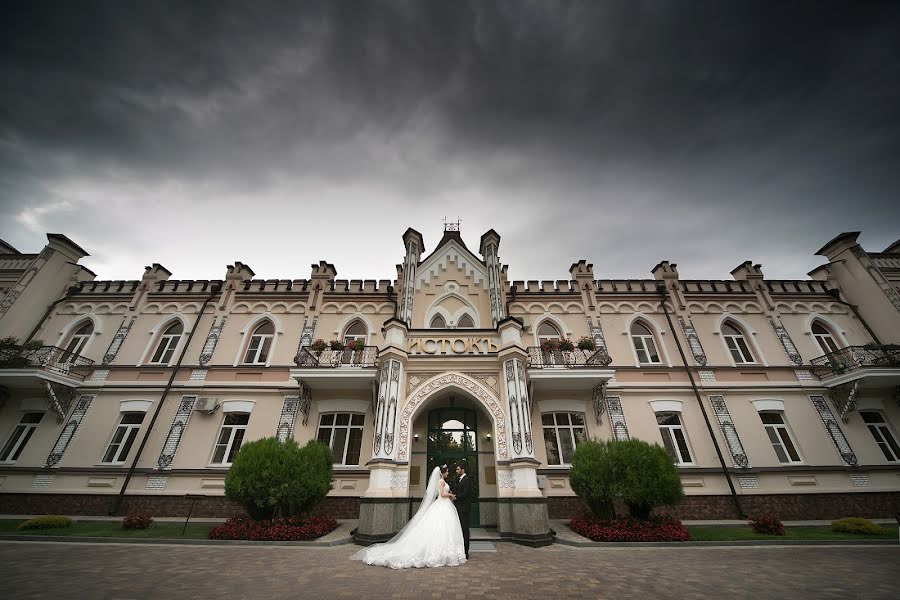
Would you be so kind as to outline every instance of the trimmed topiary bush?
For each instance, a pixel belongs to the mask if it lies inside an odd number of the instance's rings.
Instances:
[[[782,522],[777,517],[769,516],[760,516],[751,520],[749,524],[755,533],[769,535],[776,535],[781,536],[785,535],[785,528]]]
[[[866,535],[883,535],[887,533],[886,529],[866,519],[849,517],[833,521],[831,524],[832,531],[842,533]]]
[[[126,530],[134,530],[147,529],[153,521],[150,515],[145,513],[138,513],[125,516],[120,527]]]
[[[572,457],[569,475],[570,485],[573,491],[586,502],[592,513],[597,519],[606,520],[614,518],[615,514],[612,502],[614,495],[613,485],[614,481],[612,464],[609,458],[609,449],[610,441],[594,439],[578,444]]]
[[[303,515],[323,500],[332,486],[333,467],[331,449],[327,446],[312,440],[302,448],[293,440],[280,442],[272,436],[244,444],[237,453],[225,480],[225,493],[228,498],[242,505],[252,518],[258,520],[268,520],[278,517],[294,517]]]
[[[636,439],[621,441],[611,441],[609,448],[609,457],[613,465],[614,495],[625,502],[632,517],[640,519],[648,519],[653,508],[677,504],[683,499],[684,495],[680,477],[671,457],[661,446]]]
[[[18,525],[18,530],[28,530],[49,529],[70,527],[73,523],[72,519],[64,516],[49,515],[32,518]]]

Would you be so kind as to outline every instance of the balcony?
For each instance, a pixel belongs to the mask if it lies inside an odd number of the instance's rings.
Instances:
[[[351,389],[363,386],[367,387],[375,384],[377,377],[376,363],[378,348],[374,346],[366,346],[361,349],[354,350],[350,349],[338,350],[325,349],[321,350],[313,350],[308,347],[301,347],[295,358],[296,368],[291,369],[291,377],[307,384],[314,389]]]
[[[32,347],[3,343],[0,346],[0,384],[10,388],[28,389],[45,387],[44,382],[49,382],[76,388],[92,370],[94,361],[54,346]]]
[[[583,391],[590,390],[598,384],[610,380],[614,375],[614,370],[607,368],[612,360],[604,348],[593,350],[584,350],[576,348],[572,350],[549,349],[538,347],[529,347],[527,366],[530,381],[536,391],[547,390],[574,390]]]
[[[811,360],[812,369],[826,387],[833,387],[856,381],[865,387],[879,387],[900,385],[900,344],[882,345],[850,346]]]

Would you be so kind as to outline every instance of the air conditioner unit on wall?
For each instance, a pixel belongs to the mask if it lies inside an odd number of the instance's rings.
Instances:
[[[218,403],[217,398],[207,397],[198,397],[196,405],[195,410],[209,414],[214,413],[219,407]]]

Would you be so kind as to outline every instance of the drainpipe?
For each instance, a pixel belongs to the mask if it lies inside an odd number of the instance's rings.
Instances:
[[[207,306],[221,289],[221,285],[217,284],[212,287],[209,295],[204,302],[199,312],[197,319],[194,324],[183,347],[176,364],[172,369],[168,382],[162,393],[159,401],[129,469],[121,489],[117,497],[108,512],[109,516],[117,514],[122,504],[127,487],[136,469],[138,462],[147,443],[165,400],[173,384],[176,375],[182,363],[191,341]]]
[[[874,341],[880,346],[882,343],[866,321],[858,311],[858,306],[844,301],[840,299],[840,291],[836,289],[826,289],[827,293],[833,297],[837,302],[850,308],[856,317],[863,325]]]
[[[687,363],[686,356],[673,324],[671,317],[665,305],[667,298],[665,282],[658,282],[657,290],[662,298],[661,305],[676,344],[693,391],[701,411],[709,434],[711,438],[724,475],[728,484],[735,507],[740,518],[746,517],[727,467],[720,447],[694,379],[692,372]]]

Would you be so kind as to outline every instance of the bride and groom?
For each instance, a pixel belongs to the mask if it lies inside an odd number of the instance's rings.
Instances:
[[[463,466],[456,466],[458,482],[453,491],[446,479],[448,472],[447,464],[432,471],[421,505],[410,521],[388,542],[367,547],[354,554],[350,559],[363,561],[370,565],[386,566],[396,569],[415,567],[457,566],[468,560],[470,535],[468,522],[471,505],[476,498],[476,492],[471,479],[467,475]]]

